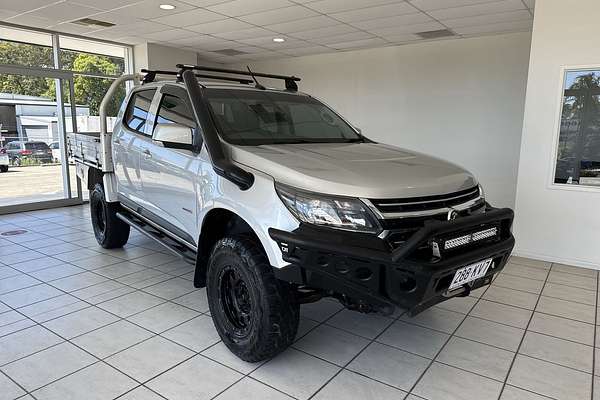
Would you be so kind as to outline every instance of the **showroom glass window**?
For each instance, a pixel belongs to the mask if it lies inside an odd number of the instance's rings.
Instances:
[[[31,177],[28,184],[6,187],[0,182],[0,214],[4,207],[18,207],[32,203],[63,200],[80,197],[86,199],[88,192],[85,188],[80,191],[75,170],[62,156],[62,148],[67,134],[76,128],[80,132],[98,132],[100,127],[99,106],[106,89],[120,74],[132,72],[132,48],[126,45],[85,39],[47,31],[0,25],[0,65],[3,69],[0,79],[0,147],[10,147],[10,142],[23,141],[43,142],[54,150],[51,162],[32,160],[19,164],[18,170],[25,176]],[[121,102],[131,85],[121,87],[118,97],[109,104],[108,130],[112,130]],[[43,168],[43,174],[38,174],[36,168]],[[72,73],[72,80],[64,78]]]
[[[564,77],[563,94],[559,137],[554,182],[558,184],[564,184],[600,187],[600,69],[596,70],[567,70]]]
[[[104,95],[112,83],[114,79],[127,71],[126,65],[127,51],[125,47],[105,43],[95,42],[83,39],[70,37],[61,37],[59,56],[62,68],[74,72],[75,103],[87,106],[88,119],[79,121],[78,128],[80,132],[93,132],[99,130],[99,107]],[[107,124],[108,131],[112,131],[119,110],[127,90],[124,82],[108,104],[107,113],[108,117]]]

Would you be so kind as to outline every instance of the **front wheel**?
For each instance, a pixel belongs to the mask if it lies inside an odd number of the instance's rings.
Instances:
[[[106,249],[119,248],[125,245],[128,241],[130,230],[130,226],[120,219],[116,215],[119,210],[119,203],[108,203],[106,200],[103,186],[97,183],[94,188],[90,193],[90,207],[92,223],[96,239],[99,245]]]
[[[271,358],[285,349],[292,343],[297,332],[299,320],[299,304],[295,298],[293,288],[288,284],[275,278],[271,267],[261,247],[254,240],[243,237],[228,237],[218,241],[212,250],[207,273],[207,288],[209,308],[216,328],[225,345],[237,356],[244,361],[256,362]]]

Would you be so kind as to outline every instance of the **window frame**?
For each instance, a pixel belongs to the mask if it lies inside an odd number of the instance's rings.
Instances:
[[[194,110],[190,101],[188,92],[185,88],[174,84],[167,83],[160,87],[156,95],[161,97],[158,102],[153,116],[151,132],[151,136],[153,139],[155,127],[157,123],[163,99],[166,95],[177,97],[185,103],[192,115],[192,119],[194,120],[196,127],[193,131],[192,139],[194,151],[195,153],[199,153],[204,143],[202,132],[202,128],[194,113]]]
[[[121,121],[122,125],[130,131],[136,134],[141,135],[145,137],[151,137],[153,130],[153,123],[152,126],[152,130],[149,134],[148,131],[149,122],[152,123],[151,116],[152,107],[156,96],[158,92],[158,87],[147,87],[131,91],[131,92],[127,100],[127,104],[123,113]],[[134,101],[138,93],[145,92],[153,92],[151,101],[147,111],[146,112],[146,117],[145,122],[143,128],[143,132],[130,126],[127,122],[130,106]]]
[[[600,64],[587,64],[583,65],[562,65],[559,69],[557,92],[558,100],[556,105],[552,145],[552,149],[549,162],[550,166],[547,178],[547,188],[553,190],[600,193],[600,186],[596,186],[588,185],[555,183],[555,179],[557,166],[557,161],[560,139],[560,135],[562,116],[562,112],[565,98],[564,93],[564,89],[567,73],[581,71],[600,71]]]
[[[172,93],[168,93],[160,92],[160,99],[158,102],[158,106],[156,110],[152,131],[152,136],[154,135],[154,131],[157,124],[159,124],[158,120],[160,116],[160,113],[165,97],[169,96],[174,97],[182,101],[186,106],[190,112],[191,116],[191,120],[194,120],[195,127],[189,127],[197,131],[198,126],[197,122],[190,107],[189,102],[177,95]]]

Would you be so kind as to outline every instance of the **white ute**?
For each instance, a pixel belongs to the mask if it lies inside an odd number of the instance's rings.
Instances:
[[[300,305],[332,296],[351,309],[363,312],[391,313],[397,305],[412,315],[451,297],[468,295],[471,290],[487,285],[504,266],[513,247],[512,210],[491,208],[474,176],[458,166],[436,158],[374,142],[313,96],[298,92],[296,77],[179,64],[176,71],[149,71],[116,79],[101,105],[101,133],[73,133],[68,136],[69,153],[76,162],[77,174],[89,188],[92,221],[97,242],[106,249],[125,246],[131,226],[160,243],[195,266],[194,286],[206,288],[211,315],[220,336],[229,349],[244,361],[260,361],[274,356],[292,343],[298,327]],[[123,103],[112,133],[106,131],[105,107],[117,87],[128,79],[136,84]],[[257,81],[258,77],[285,81],[285,90],[266,88]],[[177,77],[172,80],[156,80],[157,75]]]

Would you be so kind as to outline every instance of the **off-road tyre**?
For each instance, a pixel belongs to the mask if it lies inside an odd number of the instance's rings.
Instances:
[[[207,296],[212,319],[221,338],[230,351],[243,360],[249,362],[257,362],[271,358],[286,349],[293,341],[297,333],[299,320],[299,304],[296,299],[294,288],[287,283],[276,279],[263,249],[256,240],[245,236],[235,236],[221,239],[213,247],[209,260],[207,274]]]
[[[106,249],[119,248],[125,245],[128,240],[130,232],[130,226],[126,223],[117,217],[117,213],[120,209],[119,203],[110,203],[106,202],[104,189],[101,184],[96,184],[94,188],[90,193],[89,200],[90,204],[91,218],[95,236],[99,245]]]

